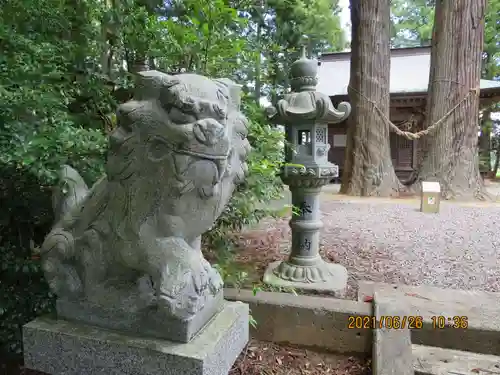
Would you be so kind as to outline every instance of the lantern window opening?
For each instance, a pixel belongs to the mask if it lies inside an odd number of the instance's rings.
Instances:
[[[298,130],[298,144],[301,145],[310,145],[311,143],[311,131],[309,130]]]

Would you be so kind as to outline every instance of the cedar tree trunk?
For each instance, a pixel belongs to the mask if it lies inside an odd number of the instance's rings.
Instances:
[[[346,153],[341,192],[349,195],[366,196],[388,196],[397,195],[402,187],[395,173],[390,152],[389,127],[374,107],[371,101],[389,118],[389,106],[390,102],[389,87],[390,65],[390,35],[389,31],[390,23],[390,0],[350,0],[352,31],[349,100],[352,106],[352,113],[348,121]]]
[[[431,65],[427,106],[427,127],[441,119],[443,115],[464,99],[471,89],[479,89],[484,32],[485,0],[437,0],[436,5],[431,58]],[[478,140],[479,106],[479,97],[474,93],[464,102],[438,127],[434,133],[427,136],[426,149],[420,166],[415,188],[419,189],[421,181],[439,181],[444,199],[460,198],[487,199],[487,195],[479,171]]]

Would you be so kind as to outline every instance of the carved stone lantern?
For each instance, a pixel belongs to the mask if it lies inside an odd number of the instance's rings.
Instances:
[[[347,271],[343,266],[325,262],[319,254],[320,232],[322,225],[320,218],[320,194],[322,187],[338,176],[338,166],[328,161],[328,124],[338,123],[347,118],[351,110],[349,103],[341,102],[336,110],[327,94],[316,92],[318,64],[317,60],[308,59],[303,48],[302,57],[292,64],[290,71],[291,81],[291,92],[278,102],[276,106],[268,108],[268,113],[273,122],[285,126],[287,143],[286,158],[281,174],[282,181],[289,186],[294,210],[290,224],[292,235],[291,253],[288,260],[270,264],[264,275],[264,283],[276,286],[331,292],[340,296],[344,294],[347,283]]]

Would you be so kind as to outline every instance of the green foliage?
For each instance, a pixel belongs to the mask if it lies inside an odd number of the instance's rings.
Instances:
[[[315,55],[321,52],[337,51],[343,48],[345,44],[345,37],[340,25],[340,19],[338,13],[338,0],[273,0],[260,2],[250,1],[242,1],[247,5],[242,7],[240,15],[248,19],[248,26],[244,32],[246,39],[246,45],[252,49],[252,53],[245,53],[242,63],[245,68],[240,74],[246,81],[251,80],[256,84],[244,86],[258,100],[263,94],[274,103],[289,87],[288,78],[288,68],[294,59],[298,57],[301,46],[305,43],[310,54]]]
[[[429,46],[432,38],[432,32],[434,17],[434,12],[435,0],[417,0],[410,2],[406,0],[393,0],[391,4],[392,16],[392,43],[394,47],[406,47]]]
[[[484,59],[482,74],[482,77],[486,79],[491,79],[500,77],[500,46],[498,41],[500,33],[500,0],[489,0],[487,5],[485,17]]]
[[[246,42],[241,32],[247,25],[247,20],[239,16],[236,9],[229,6],[222,0],[188,0],[174,3],[167,13],[169,17],[161,23],[166,35],[170,35],[169,54],[158,59],[158,66],[163,69],[176,72],[183,70],[211,76],[232,76],[247,54],[245,46]]]
[[[391,39],[393,47],[406,47],[429,46],[431,42],[434,22],[434,14],[435,0],[416,0],[412,1],[402,0],[393,0],[391,3],[391,11],[392,31]],[[498,36],[500,32],[500,0],[489,0],[487,4],[485,18],[485,27],[484,50],[485,65],[483,71],[483,78],[487,79],[491,79],[498,76],[499,72],[499,55],[500,47],[498,41]]]
[[[75,21],[77,9],[70,8],[63,2],[48,0],[29,1],[13,0],[3,4],[0,15],[0,204],[2,208],[0,222],[0,357],[21,353],[21,325],[39,315],[53,310],[53,299],[43,278],[39,262],[33,254],[52,224],[53,220],[50,196],[50,189],[61,163],[69,163],[83,171],[89,182],[101,173],[105,148],[105,139],[98,125],[83,127],[75,123],[77,116],[69,112],[69,107],[82,93],[90,90],[91,79],[79,79],[76,60],[82,53],[86,54],[86,46],[76,44],[70,31],[77,29],[78,33],[88,34],[87,24]],[[106,90],[101,83],[98,94]]]

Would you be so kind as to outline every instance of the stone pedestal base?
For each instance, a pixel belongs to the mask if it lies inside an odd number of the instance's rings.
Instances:
[[[59,319],[78,322],[103,328],[163,339],[185,343],[189,342],[212,318],[222,308],[223,300],[223,290],[216,295],[209,298],[205,303],[205,307],[195,315],[192,319],[184,320],[169,316],[155,307],[143,308],[137,308],[133,301],[127,305],[119,305],[115,307],[106,307],[86,301],[68,301],[61,298],[57,300],[57,314]]]
[[[312,290],[320,292],[328,292],[339,298],[343,297],[346,291],[348,275],[346,268],[339,264],[329,263],[322,260],[317,264],[310,266],[300,266],[285,262],[278,261],[270,264],[266,270],[263,279],[264,283],[279,287],[285,287],[306,290]],[[277,272],[280,276],[276,275]]]
[[[249,312],[248,305],[238,302],[225,302],[223,308],[190,343],[180,343],[123,333],[67,321],[39,318],[23,326],[23,336],[25,367],[53,375],[209,375],[226,375],[249,340]]]

